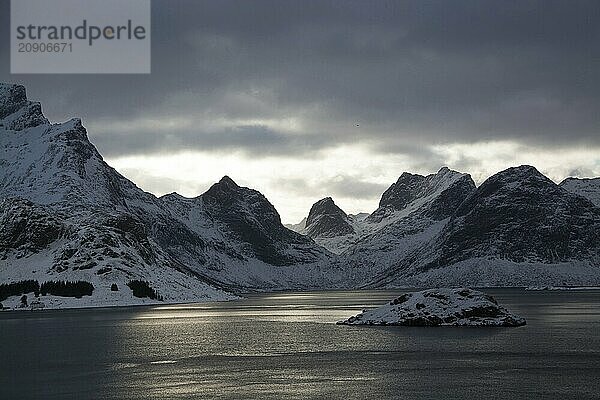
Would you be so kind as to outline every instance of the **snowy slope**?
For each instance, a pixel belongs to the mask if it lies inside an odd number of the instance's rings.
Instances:
[[[382,196],[379,206],[372,214],[362,213],[355,215],[348,215],[336,205],[330,197],[321,200],[313,205],[303,228],[298,231],[311,237],[319,244],[336,254],[340,254],[360,248],[359,252],[363,252],[363,246],[375,246],[377,252],[397,246],[399,241],[409,246],[413,240],[406,235],[407,228],[414,233],[423,233],[431,223],[446,218],[475,186],[469,175],[456,172],[444,167],[435,174],[424,176],[405,172]]]
[[[340,276],[333,262],[333,255],[317,245],[309,238],[286,228],[281,224],[280,216],[272,205],[260,192],[239,186],[230,177],[225,177],[215,184],[205,193],[195,198],[186,198],[177,194],[172,194],[160,197],[165,209],[174,217],[186,225],[188,229],[202,237],[205,258],[200,264],[194,252],[183,249],[176,243],[166,243],[166,247],[179,259],[204,277],[227,287],[263,290],[298,288],[317,288],[329,286]]]
[[[49,280],[85,280],[95,285],[95,295],[80,302],[82,306],[97,302],[96,297],[108,292],[113,282],[124,288],[117,300],[130,304],[145,301],[133,297],[124,284],[133,279],[148,280],[166,301],[226,299],[231,296],[199,280],[191,274],[182,272],[178,263],[170,258],[149,234],[149,229],[131,210],[141,208],[158,212],[157,199],[142,191],[107,165],[89,141],[80,120],[74,119],[62,124],[51,124],[42,116],[40,104],[27,101],[24,87],[16,85],[0,85],[0,92],[3,96],[0,102],[0,163],[2,167],[0,175],[0,282],[13,282],[26,279]]]
[[[521,286],[534,285],[536,281],[545,284],[597,284],[600,280],[600,209],[584,198],[566,191],[530,166],[522,166],[507,169],[489,178],[458,207],[443,228],[429,240],[411,251],[371,282],[372,286],[403,286],[417,283],[429,285],[444,283],[490,286],[498,285]]]
[[[341,255],[345,263],[350,266],[352,277],[359,285],[367,283],[385,273],[398,262],[409,256],[411,252],[428,242],[441,232],[458,205],[471,193],[475,190],[475,185],[469,175],[443,168],[438,173],[425,176],[404,173],[383,195],[378,209],[364,220],[360,237],[346,250]]]
[[[236,196],[216,198],[211,195],[220,187],[217,183],[212,191],[197,199],[188,199],[175,195],[158,198],[140,189],[105,163],[88,137],[79,119],[52,125],[42,116],[40,104],[27,101],[23,86],[2,84],[0,88],[0,192],[2,225],[0,229],[0,283],[31,278],[46,280],[87,280],[106,290],[113,283],[123,286],[130,279],[149,280],[167,301],[225,299],[231,296],[213,287],[260,289],[299,287],[315,287],[328,282],[331,255],[311,240],[283,227],[275,210],[262,195],[249,189],[239,187]],[[274,248],[278,259],[268,259]],[[104,304],[93,299],[86,299],[95,304]],[[116,299],[114,292],[109,294],[109,299]]]
[[[586,198],[596,205],[600,207],[600,178],[571,178],[566,179],[559,184],[561,187],[570,192],[584,197]]]
[[[295,224],[285,224],[284,226],[289,229],[299,233],[302,233],[306,226],[306,219],[308,218],[304,217],[299,223]]]

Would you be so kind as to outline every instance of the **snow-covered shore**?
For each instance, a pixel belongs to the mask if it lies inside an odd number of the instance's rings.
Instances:
[[[126,287],[125,290],[114,292],[109,291],[98,293],[94,292],[93,296],[82,296],[81,298],[56,296],[50,295],[40,296],[36,298],[33,293],[27,294],[27,307],[21,307],[21,299],[22,295],[16,296],[12,296],[1,302],[4,309],[3,311],[26,311],[31,310],[31,304],[38,301],[42,304],[41,309],[45,309],[49,310],[60,309],[99,308],[136,306],[147,305],[160,305],[225,301],[236,300],[241,298],[224,292],[206,293],[196,296],[172,296],[161,301],[148,298],[138,298],[131,295],[131,291]]]

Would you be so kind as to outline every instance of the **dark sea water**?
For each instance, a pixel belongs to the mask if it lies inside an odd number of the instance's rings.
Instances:
[[[189,398],[266,399],[275,398],[366,399],[501,399],[512,398],[585,399],[600,398],[600,291],[572,292],[529,292],[517,289],[489,289],[502,305],[527,318],[528,325],[517,328],[427,328],[338,326],[333,323],[367,308],[382,304],[404,291],[374,291],[283,293],[254,295],[245,300],[227,303],[103,309],[0,313],[0,399],[169,399]]]

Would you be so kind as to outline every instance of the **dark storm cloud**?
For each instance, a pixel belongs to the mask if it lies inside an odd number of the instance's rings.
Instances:
[[[313,139],[305,135],[285,135],[263,126],[251,125],[207,131],[201,127],[193,128],[178,128],[155,131],[136,128],[115,132],[108,132],[104,134],[101,126],[95,129],[94,144],[112,156],[118,156],[136,154],[176,153],[182,150],[225,151],[240,151],[247,154],[269,156],[284,156],[306,151],[314,152],[325,148],[320,138]]]
[[[177,118],[202,114],[204,120],[216,114],[222,120],[256,119],[255,124],[236,123],[208,132],[203,126],[174,130],[168,134],[151,128],[120,133],[114,130],[89,133],[107,156],[154,151],[164,146],[169,152],[181,149],[239,149],[257,155],[267,148],[282,155],[347,143],[362,143],[376,152],[395,152],[412,156],[418,162],[439,164],[427,150],[428,144],[461,143],[507,139],[543,147],[574,144],[600,146],[600,5],[595,1],[321,1],[205,1],[153,0],[152,76],[29,76],[8,74],[8,0],[0,4],[2,38],[0,79],[27,83],[31,97],[41,100],[48,115],[55,120],[79,115],[96,126],[104,119]],[[260,121],[296,118],[304,119],[306,134],[294,134]]]
[[[366,181],[359,177],[340,174],[333,177],[316,182],[311,183],[304,179],[297,178],[275,179],[274,186],[282,187],[288,192],[298,194],[314,193],[321,197],[331,196],[335,199],[336,198],[368,199],[379,198],[384,191],[389,187],[389,184],[380,184]],[[315,198],[314,201],[318,201],[321,198]]]

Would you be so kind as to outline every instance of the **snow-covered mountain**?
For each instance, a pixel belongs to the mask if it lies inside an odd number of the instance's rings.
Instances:
[[[79,119],[51,125],[43,115],[40,104],[27,100],[24,86],[1,84],[0,89],[0,225],[0,282],[34,279],[41,280],[83,280],[93,283],[96,289],[92,298],[85,298],[81,304],[108,304],[139,301],[127,298],[128,289],[115,294],[108,289],[115,283],[122,288],[130,280],[147,280],[169,301],[195,301],[205,299],[226,299],[232,296],[217,288],[227,287],[255,289],[309,287],[328,281],[321,271],[329,268],[331,255],[308,238],[284,228],[274,207],[258,192],[238,186],[227,177],[197,199],[188,199],[175,195],[158,198],[140,189],[109,166],[88,139],[86,131]]]
[[[566,285],[600,283],[600,209],[587,199],[561,188],[530,165],[507,169],[489,178],[463,201],[434,235],[410,251],[370,284],[376,286],[383,285],[440,284],[495,285],[527,285],[542,282],[560,282]]]
[[[331,197],[327,197],[317,202],[312,206],[307,218],[304,232],[311,237],[326,237],[341,236],[356,233],[347,214],[336,205]]]
[[[570,177],[561,182],[559,185],[563,188],[572,193],[585,197],[597,206],[600,206],[600,178],[576,178]]]
[[[379,206],[367,219],[372,223],[392,222],[411,214],[417,210],[436,220],[447,218],[464,199],[469,194],[475,189],[475,184],[469,175],[453,171],[444,166],[435,174],[425,176],[404,172],[394,184],[383,193]]]
[[[174,193],[159,198],[172,217],[185,224],[187,229],[202,240],[202,245],[183,248],[179,240],[180,234],[166,236],[163,245],[173,256],[187,265],[196,273],[220,286],[261,290],[301,288],[317,288],[332,284],[338,275],[332,268],[333,255],[315,243],[312,239],[284,227],[277,212],[271,203],[258,191],[238,186],[230,177],[224,177],[205,193],[195,198],[186,198]]]
[[[44,116],[40,105],[27,99],[23,86],[0,84],[0,283],[28,280],[82,280],[92,283],[97,290],[80,300],[79,305],[101,305],[142,303],[150,300],[134,298],[125,284],[133,280],[146,281],[168,301],[191,301],[233,298],[229,291],[339,288],[348,287],[483,285],[547,285],[600,284],[600,208],[597,204],[597,180],[567,179],[558,186],[532,167],[522,166],[501,171],[476,188],[471,176],[444,168],[428,176],[405,173],[382,195],[378,208],[371,214],[348,215],[328,197],[317,202],[295,232],[283,226],[275,207],[258,191],[240,186],[226,176],[201,195],[190,199],[174,193],[159,198],[143,191],[108,165],[90,141],[80,119],[52,125]],[[72,303],[54,299],[55,307]]]
[[[434,174],[425,176],[405,173],[382,195],[378,208],[364,220],[362,236],[342,254],[346,264],[354,266],[353,278],[358,282],[366,283],[375,277],[385,274],[391,266],[408,256],[414,250],[424,244],[440,233],[454,211],[476,188],[470,175],[457,172],[444,167]]]
[[[389,250],[398,250],[393,236],[400,236],[401,241],[405,242],[407,228],[415,233],[420,229],[416,225],[424,227],[432,221],[447,218],[450,214],[475,186],[469,175],[456,172],[444,167],[435,174],[425,176],[404,172],[396,182],[390,186],[383,194],[377,209],[371,214],[363,213],[348,215],[336,205],[331,198],[322,199],[312,206],[304,228],[298,231],[311,237],[319,244],[336,254],[340,254],[348,251],[362,253],[367,251],[363,246],[376,247],[376,251],[385,253]],[[381,234],[376,233],[383,230]]]
[[[329,217],[325,221],[337,221],[333,226],[351,225],[353,232],[330,230],[328,235],[313,236],[317,242],[340,255],[340,262],[345,266],[346,280],[354,285],[374,287],[385,286],[492,285],[572,284],[600,284],[600,216],[598,207],[588,200],[596,194],[594,184],[597,180],[567,180],[559,186],[529,165],[507,169],[491,177],[477,188],[469,175],[443,168],[435,174],[426,176],[404,173],[382,196],[378,209],[360,221],[330,207],[323,215],[336,215],[336,219]]]
[[[364,218],[347,215],[343,210],[336,205],[331,197],[327,197],[316,202],[311,208],[309,212],[308,217],[304,219],[304,227],[299,232],[308,236],[315,240],[315,242],[334,253],[339,254],[353,243],[359,236],[362,230],[362,221]]]
[[[335,254],[340,254],[351,246],[360,238],[365,235],[365,233],[372,225],[365,223],[369,213],[347,214],[340,208],[335,203],[331,197],[327,197],[314,203],[309,212],[308,216],[302,219],[301,223],[285,225],[290,229],[310,237],[318,244]]]

